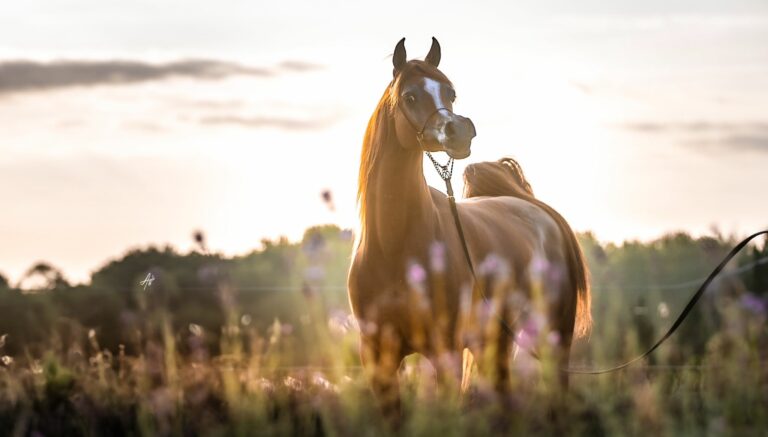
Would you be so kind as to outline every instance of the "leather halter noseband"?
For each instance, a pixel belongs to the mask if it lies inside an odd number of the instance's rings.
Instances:
[[[416,137],[420,145],[422,145],[424,131],[431,120],[435,115],[444,110],[449,112],[451,115],[455,115],[455,113],[447,108],[443,107],[438,108],[433,111],[425,120],[423,125],[421,129],[419,130],[411,119],[407,112],[401,107],[400,110],[413,129],[416,131]]]
[[[444,165],[438,163],[436,159],[432,156],[431,152],[425,150],[425,152],[432,163],[437,172],[446,184],[447,192],[449,198],[453,199],[453,191],[450,180],[451,180],[453,170],[454,158],[449,156],[448,162]],[[423,134],[432,118],[441,111],[446,110],[452,115],[457,115],[448,108],[442,107],[435,109],[425,120],[420,130],[413,121],[407,112],[398,101],[398,108],[409,124],[416,133],[416,137],[417,141],[423,150]]]

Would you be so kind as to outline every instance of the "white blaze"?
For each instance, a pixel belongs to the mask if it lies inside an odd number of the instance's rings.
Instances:
[[[424,78],[424,88],[433,99],[436,108],[444,108],[445,106],[442,100],[442,97],[440,91],[441,87],[441,83],[431,78]]]
[[[423,81],[424,85],[424,89],[432,98],[436,109],[444,108],[446,107],[442,99],[441,90],[441,83],[431,78],[424,78]],[[438,132],[436,138],[439,143],[444,144],[446,139],[445,128],[445,123],[441,123],[437,128]]]

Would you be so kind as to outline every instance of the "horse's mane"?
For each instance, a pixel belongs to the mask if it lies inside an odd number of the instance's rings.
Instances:
[[[589,274],[582,251],[574,232],[564,218],[550,206],[534,197],[533,191],[518,162],[512,158],[506,157],[494,162],[481,162],[467,165],[464,175],[465,186],[464,197],[493,196],[513,196],[527,201],[539,207],[553,218],[565,239],[565,247],[571,283],[577,288],[577,303],[574,333],[578,336],[587,335],[592,325],[590,302]]]
[[[372,170],[382,144],[387,142],[390,130],[389,126],[390,122],[389,112],[390,92],[391,84],[381,98],[369,121],[364,137],[359,171],[357,200],[359,208],[362,226],[365,233],[368,188]]]
[[[431,78],[443,83],[450,84],[450,80],[441,72],[429,63],[418,60],[411,60],[400,70],[387,87],[375,109],[369,121],[364,137],[361,155],[361,162],[359,171],[357,200],[359,207],[363,233],[365,232],[367,199],[372,170],[380,150],[391,141],[396,141],[394,133],[393,111],[398,103],[401,84],[415,76]]]

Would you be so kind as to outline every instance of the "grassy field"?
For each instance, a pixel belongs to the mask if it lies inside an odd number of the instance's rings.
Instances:
[[[352,242],[347,232],[327,227],[308,232],[301,244],[281,241],[239,258],[151,249],[129,252],[94,272],[92,284],[71,286],[54,277],[46,288],[31,292],[0,285],[0,436],[112,435],[436,435],[440,436],[502,434],[527,435],[766,435],[768,431],[768,301],[765,292],[768,245],[751,249],[714,283],[676,334],[646,361],[607,376],[574,375],[566,395],[556,389],[557,372],[549,362],[540,363],[522,353],[515,362],[508,395],[499,396],[488,381],[474,371],[470,390],[462,397],[456,383],[437,384],[433,367],[420,356],[408,356],[401,369],[402,422],[395,430],[381,416],[360,363],[358,345],[359,329],[348,308],[344,283]],[[673,323],[700,281],[734,243],[728,239],[671,234],[653,242],[600,245],[588,233],[581,238],[592,272],[594,326],[590,336],[574,343],[570,366],[580,368],[609,368],[643,352]],[[142,285],[149,272],[154,272],[155,282]]]
[[[313,310],[301,331],[276,321],[267,329],[257,330],[247,317],[231,311],[220,338],[219,354],[212,356],[205,340],[209,333],[194,323],[174,333],[170,314],[158,308],[136,334],[139,353],[130,355],[101,348],[95,330],[82,331],[66,347],[55,331],[51,333],[50,349],[39,356],[3,356],[0,366],[0,434],[19,435],[385,435],[395,432],[382,421],[357,358],[355,324],[343,314],[326,315]],[[598,376],[573,376],[571,391],[562,397],[553,391],[548,366],[532,362],[518,364],[510,395],[500,398],[476,375],[470,392],[462,398],[454,387],[437,387],[428,362],[416,356],[409,357],[401,372],[404,416],[399,432],[408,435],[481,435],[491,433],[554,435],[764,435],[768,430],[768,368],[765,364],[766,338],[765,314],[746,307],[740,299],[728,299],[721,307],[724,328],[708,340],[703,356],[675,357],[674,347],[662,347],[653,365],[641,364],[615,374]],[[575,345],[574,365],[610,364],[639,352],[638,335],[629,325],[618,322],[616,330],[598,322],[592,337]],[[315,358],[316,367],[290,366],[296,335],[307,335],[327,353]]]

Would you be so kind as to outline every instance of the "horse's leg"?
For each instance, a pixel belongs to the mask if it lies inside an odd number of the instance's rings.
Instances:
[[[559,374],[559,382],[560,388],[563,393],[567,392],[569,388],[569,373],[563,370],[569,368],[570,356],[570,352],[573,334],[573,327],[571,324],[570,332],[559,331],[559,343],[555,349],[556,353],[556,363],[558,367],[557,371]]]
[[[505,394],[509,391],[510,387],[511,361],[513,349],[512,344],[513,339],[512,334],[506,331],[507,325],[500,327],[499,333],[496,340],[496,355],[494,364],[495,368],[495,380],[494,387],[498,394]]]
[[[550,316],[550,319],[555,321],[553,329],[556,334],[555,338],[556,342],[552,345],[554,354],[554,362],[557,367],[556,371],[558,375],[560,389],[563,393],[567,392],[569,385],[569,374],[563,370],[569,368],[570,352],[573,336],[576,312],[576,304],[574,295],[573,302],[564,301],[558,302]],[[567,300],[570,296],[565,295]]]
[[[385,418],[397,428],[402,417],[398,375],[398,370],[404,357],[401,342],[389,325],[386,325],[376,334],[361,337],[361,361],[373,392]]]
[[[472,354],[475,356],[480,376],[486,383],[490,383],[492,389],[501,395],[507,394],[510,389],[511,378],[512,336],[507,330],[507,326],[502,326],[498,320],[492,319],[488,323],[495,326],[488,326],[485,330],[482,342],[478,350],[472,350]],[[510,325],[509,329],[513,329]]]

